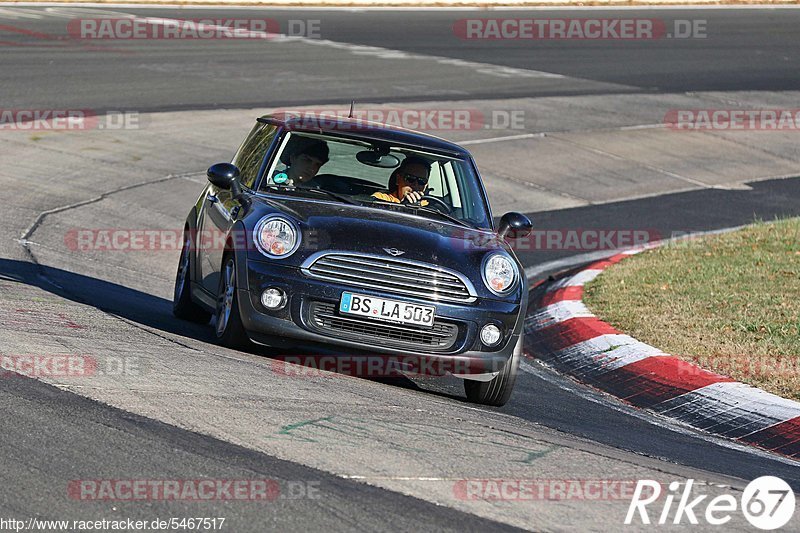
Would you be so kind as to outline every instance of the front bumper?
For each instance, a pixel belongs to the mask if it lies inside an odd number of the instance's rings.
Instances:
[[[427,359],[447,362],[451,367],[465,369],[472,379],[489,379],[503,368],[517,346],[522,330],[523,314],[527,301],[516,303],[498,300],[480,299],[470,304],[440,303],[351,287],[305,276],[298,268],[269,262],[249,261],[242,257],[239,266],[238,280],[246,280],[246,287],[239,286],[238,297],[243,325],[252,341],[280,348],[305,349],[340,354],[345,350],[347,355],[382,354],[409,356],[423,356]],[[330,312],[338,313],[338,305],[343,291],[348,291],[427,305],[436,304],[435,324],[447,325],[450,331],[457,330],[450,342],[430,348],[390,339],[369,338],[362,335],[322,329],[315,319],[316,309],[323,305]],[[283,289],[288,296],[288,302],[283,309],[276,311],[267,310],[260,302],[260,293],[269,286]],[[503,339],[496,349],[482,346],[478,336],[480,327],[490,322],[502,327]],[[381,321],[369,321],[369,324],[384,325]]]

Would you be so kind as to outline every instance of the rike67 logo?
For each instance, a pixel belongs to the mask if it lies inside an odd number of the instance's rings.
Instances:
[[[698,525],[703,518],[708,525],[724,525],[730,521],[734,513],[740,511],[751,525],[762,530],[775,530],[787,524],[794,514],[795,506],[795,496],[790,486],[780,478],[772,476],[764,476],[751,481],[744,490],[739,501],[731,494],[722,494],[708,500],[709,494],[697,494],[700,490],[694,490],[694,479],[688,479],[685,484],[676,481],[669,483],[667,494],[662,496],[662,487],[659,482],[651,480],[638,480],[624,523],[629,526],[637,520],[643,524],[648,525],[652,523],[662,525],[669,523]],[[655,513],[652,519],[648,511]],[[663,507],[659,500],[663,496]]]

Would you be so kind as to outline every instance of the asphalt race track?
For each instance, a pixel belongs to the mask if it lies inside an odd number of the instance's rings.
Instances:
[[[652,239],[742,225],[758,219],[800,215],[799,131],[679,132],[663,126],[665,114],[674,109],[797,109],[800,9],[682,9],[497,12],[382,10],[158,9],[0,6],[0,60],[3,109],[79,109],[135,116],[135,127],[61,131],[0,128],[0,177],[5,199],[0,219],[0,355],[77,355],[95,358],[101,371],[89,376],[29,378],[1,372],[0,518],[65,520],[225,517],[225,531],[306,530],[615,530],[621,527],[631,498],[533,500],[468,498],[461,489],[466,480],[696,480],[707,494],[740,494],[749,481],[763,475],[779,476],[800,492],[800,466],[797,462],[700,433],[641,412],[526,358],[511,401],[499,410],[467,404],[457,379],[368,380],[339,375],[295,375],[281,371],[264,351],[237,352],[215,345],[212,330],[175,320],[171,313],[172,286],[179,250],[120,252],[74,250],[66,237],[77,228],[179,229],[204,183],[205,167],[229,159],[257,116],[271,109],[346,107],[351,99],[370,109],[467,110],[485,120],[481,127],[431,132],[469,146],[483,172],[495,216],[513,209],[529,214],[537,231],[644,230]],[[452,31],[457,19],[499,17],[647,17],[672,27],[675,20],[705,20],[707,38],[618,41],[460,40]],[[81,40],[67,38],[71,18],[116,17],[118,13],[140,17],[273,19],[283,32],[293,20],[318,21],[321,35],[263,41]],[[271,480],[281,493],[270,501],[92,500],[75,496],[75,480]],[[556,246],[518,251],[533,279],[586,261],[587,250]],[[725,527],[739,531],[750,527],[740,514]],[[517,127],[493,119],[511,115],[525,118]]]
[[[4,54],[4,96],[9,105],[45,106],[156,110],[341,103],[353,98],[392,102],[461,98],[503,98],[574,94],[611,94],[622,92],[795,90],[800,80],[795,63],[800,46],[794,31],[800,14],[795,10],[646,10],[636,16],[665,20],[670,27],[675,19],[708,19],[708,39],[618,42],[542,41],[533,45],[525,40],[466,40],[453,37],[453,22],[470,17],[470,11],[323,11],[245,10],[204,10],[124,9],[115,12],[169,18],[268,18],[278,21],[284,31],[288,20],[320,20],[320,35],[325,40],[546,72],[600,82],[587,87],[567,82],[538,88],[517,80],[478,87],[465,84],[462,76],[413,82],[406,77],[412,74],[405,66],[388,60],[377,73],[369,55],[344,65],[337,62],[265,50],[258,46],[228,43],[224,45],[171,42],[125,43],[125,51],[145,45],[149,59],[144,63],[138,54],[117,54],[77,47],[53,46],[59,41],[17,32],[5,32],[3,39],[21,45]],[[68,11],[61,17],[26,18],[17,11],[4,22],[49,36],[64,35]],[[619,11],[591,10],[592,17],[621,16]],[[571,12],[555,10],[546,12],[552,18],[567,18]],[[520,12],[500,11],[497,18],[520,16]]]

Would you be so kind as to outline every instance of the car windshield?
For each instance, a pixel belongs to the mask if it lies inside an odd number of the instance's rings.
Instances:
[[[438,153],[421,151],[376,140],[353,139],[338,136],[288,132],[282,140],[280,147],[261,182],[260,191],[275,194],[298,195],[357,204],[377,209],[390,209],[413,213],[421,216],[483,229],[491,229],[492,225],[479,179],[469,158],[460,158]],[[427,197],[418,203],[398,203],[395,172],[404,175],[403,179],[414,179],[402,163],[406,161],[422,161],[431,167],[426,185],[419,183],[418,192]]]

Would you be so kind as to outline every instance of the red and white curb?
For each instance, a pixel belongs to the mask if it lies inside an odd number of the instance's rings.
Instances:
[[[800,402],[789,400],[703,369],[639,341],[618,331],[592,314],[582,302],[583,286],[596,277],[606,268],[639,251],[634,249],[594,263],[564,275],[554,281],[541,283],[532,289],[529,310],[525,323],[525,351],[581,381],[614,395],[635,406],[651,410],[710,433],[744,442],[793,458],[800,458]]]

